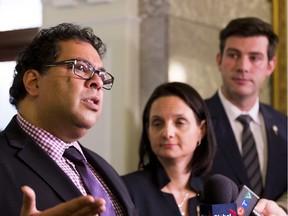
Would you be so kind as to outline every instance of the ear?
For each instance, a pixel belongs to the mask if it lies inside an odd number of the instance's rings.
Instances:
[[[222,57],[221,53],[217,53],[216,58],[216,62],[219,69],[220,66],[222,61]]]
[[[202,120],[200,124],[201,135],[201,139],[203,139],[203,138],[206,134],[207,127],[206,126],[206,120]]]
[[[25,88],[29,95],[33,96],[37,96],[39,92],[39,88],[38,83],[40,79],[41,76],[37,70],[35,70],[31,69],[31,70],[26,71],[23,77],[23,81]]]
[[[274,58],[273,56],[273,59],[269,61],[268,60],[267,72],[267,76],[270,76],[273,72],[276,66],[277,61],[275,56]]]

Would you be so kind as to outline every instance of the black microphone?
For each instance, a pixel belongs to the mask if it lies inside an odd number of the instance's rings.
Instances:
[[[198,196],[198,201],[201,203],[200,208],[200,216],[209,216],[213,215],[230,216],[260,216],[254,209],[254,208],[260,198],[250,189],[244,184],[240,189],[240,193],[236,184],[229,178],[219,174],[217,174],[208,178],[205,182],[203,190]]]
[[[214,215],[218,216],[237,216],[237,205],[234,201],[236,200],[238,193],[238,188],[234,182],[228,178],[219,174],[214,175],[206,179],[202,193],[198,197],[200,203],[199,208],[200,212],[200,216],[210,216]]]

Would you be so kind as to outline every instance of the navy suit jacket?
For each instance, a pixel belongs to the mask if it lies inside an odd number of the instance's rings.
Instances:
[[[264,198],[275,200],[281,196],[281,194],[287,191],[287,116],[279,112],[264,104],[260,103],[260,111],[264,117],[267,139],[267,145],[268,155],[266,181],[264,190],[262,196]],[[250,186],[248,178],[236,140],[224,108],[217,93],[205,101],[210,111],[213,123],[218,146],[212,169],[210,173],[211,174],[219,173],[228,177],[234,181],[239,186],[243,184]],[[278,132],[276,133],[272,128],[273,126],[277,126]]]
[[[37,209],[43,210],[56,205],[62,202],[67,201],[82,195],[77,188],[69,178],[49,156],[43,151],[41,147],[34,142],[19,126],[15,117],[14,117],[4,131],[0,132],[0,215],[19,216],[23,196],[20,188],[24,185],[28,185],[34,189],[36,194]],[[89,162],[101,176],[107,185],[123,206],[128,216],[136,215],[134,205],[122,180],[116,172],[103,158],[91,151],[81,146],[84,154]]]

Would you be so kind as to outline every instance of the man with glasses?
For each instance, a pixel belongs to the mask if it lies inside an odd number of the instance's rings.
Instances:
[[[104,69],[102,59],[106,51],[106,47],[90,28],[82,28],[74,24],[64,23],[57,26],[41,30],[28,47],[19,55],[15,69],[14,79],[10,91],[10,103],[16,107],[18,112],[0,135],[0,215],[20,215],[23,198],[22,189],[25,195],[24,203],[33,201],[33,191],[24,185],[31,187],[36,193],[36,207],[29,209],[28,213],[35,214],[38,210],[43,211],[63,202],[73,200],[73,208],[67,209],[66,215],[93,215],[97,214],[106,215],[135,215],[134,206],[124,185],[115,170],[100,156],[81,145],[78,140],[86,134],[90,128],[94,126],[102,111],[103,99],[103,89],[110,90],[114,80],[113,76]]]

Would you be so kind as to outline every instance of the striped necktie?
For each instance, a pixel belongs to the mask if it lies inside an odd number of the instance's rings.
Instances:
[[[258,155],[254,138],[250,128],[250,123],[253,119],[248,115],[241,115],[236,119],[243,125],[242,140],[242,156],[244,164],[246,168],[247,174],[250,181],[250,186],[253,191],[258,195],[260,196],[262,192],[263,186],[262,181],[262,177],[260,169],[260,165]]]

